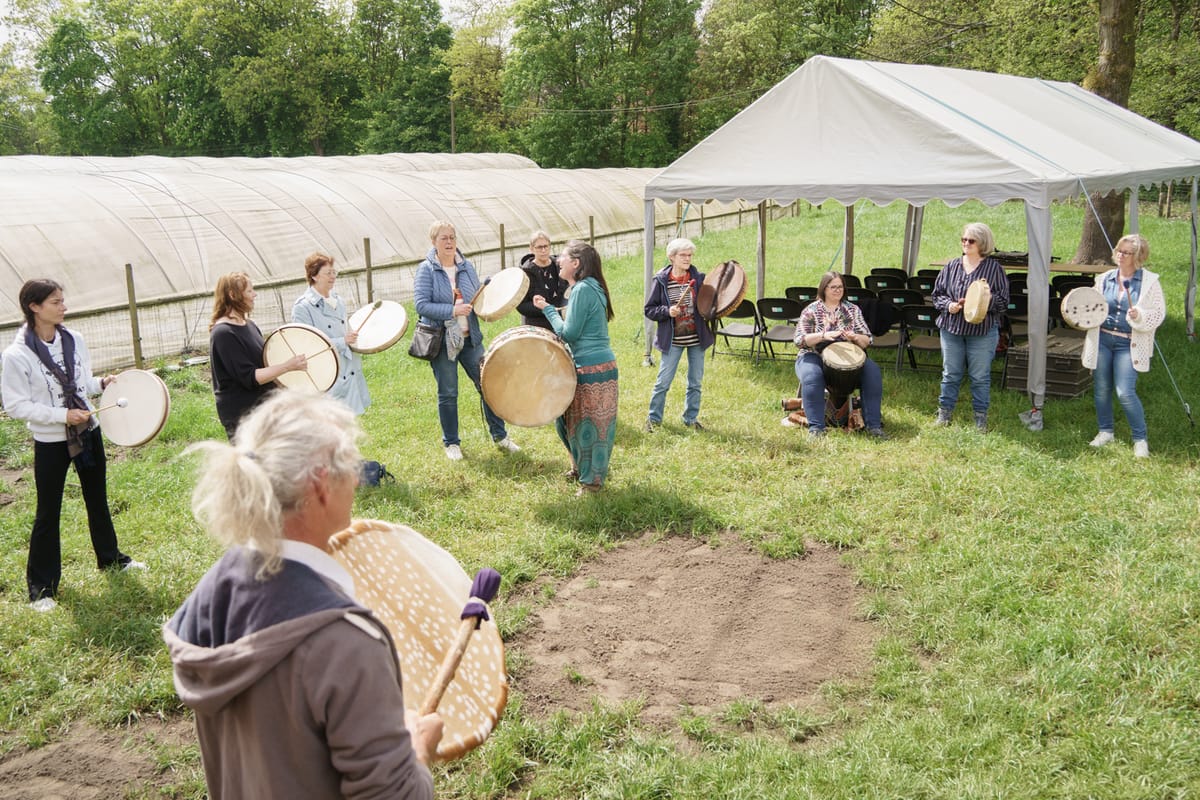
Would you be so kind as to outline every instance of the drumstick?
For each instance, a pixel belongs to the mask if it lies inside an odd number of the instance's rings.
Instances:
[[[309,380],[315,390],[321,391],[315,380],[308,372],[307,367],[302,371]],[[292,354],[294,356],[298,355],[285,336],[280,336],[281,339],[284,344]],[[318,355],[326,350],[331,349],[332,345],[330,345],[313,355]],[[306,360],[309,356],[305,356]]]
[[[692,286],[692,282],[688,282],[690,283],[686,284],[676,304],[676,306],[682,309],[686,298]]]
[[[489,276],[483,280],[482,284],[480,287],[471,299],[470,303],[473,307],[482,294],[483,294],[484,290],[491,281],[491,277]]]
[[[363,321],[354,331],[355,334],[360,333],[376,310],[381,307],[383,300],[379,300],[374,303]]]
[[[477,572],[470,587],[470,597],[461,614],[461,621],[455,641],[447,652],[434,682],[427,692],[420,708],[420,714],[425,715],[434,713],[451,681],[464,654],[473,631],[485,620],[489,618],[485,604],[494,598],[500,586],[501,576],[497,571],[489,567]]]
[[[119,397],[116,402],[100,408],[92,412],[93,414],[97,414],[115,407],[124,408],[128,406],[128,399],[124,397]]]

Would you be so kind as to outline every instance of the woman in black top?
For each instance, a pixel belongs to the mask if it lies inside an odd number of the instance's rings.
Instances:
[[[538,229],[530,237],[530,252],[521,259],[521,267],[529,279],[529,288],[524,298],[517,307],[525,325],[532,325],[551,330],[550,325],[545,316],[532,301],[535,296],[544,297],[546,303],[562,311],[566,304],[566,281],[561,278],[556,256],[551,254],[551,242],[548,234]]]
[[[244,414],[261,402],[274,387],[274,380],[288,371],[306,369],[306,356],[300,353],[282,364],[263,366],[264,339],[257,325],[248,318],[254,306],[256,294],[249,277],[245,273],[235,272],[220,276],[216,287],[210,329],[210,363],[217,413],[229,439],[233,439],[239,421]]]

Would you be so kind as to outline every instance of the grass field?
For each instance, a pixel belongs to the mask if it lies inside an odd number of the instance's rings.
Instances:
[[[506,577],[496,613],[507,636],[522,629],[531,607],[512,590],[538,577],[567,577],[599,550],[647,532],[682,537],[740,536],[776,559],[795,556],[812,540],[836,545],[866,592],[859,614],[877,624],[881,636],[866,679],[828,684],[824,712],[814,720],[766,710],[751,696],[709,717],[683,716],[676,731],[640,725],[635,704],[539,719],[521,709],[519,653],[509,652],[516,691],[502,722],[484,747],[436,775],[443,796],[558,798],[1185,798],[1200,793],[1200,505],[1197,499],[1197,437],[1159,357],[1137,386],[1147,411],[1152,459],[1135,463],[1119,412],[1116,445],[1097,452],[1086,445],[1096,430],[1091,398],[1047,401],[1045,431],[1029,433],[1016,418],[1029,399],[994,384],[990,433],[979,436],[961,413],[951,428],[934,429],[938,375],[885,368],[883,414],[890,442],[834,434],[815,444],[780,425],[779,400],[797,389],[790,359],[759,364],[720,355],[708,364],[701,417],[709,431],[694,436],[679,424],[684,380],[676,377],[663,430],[650,437],[640,432],[656,370],[642,366],[642,263],[635,257],[605,262],[617,317],[610,328],[621,371],[620,429],[606,493],[577,502],[561,475],[567,459],[550,428],[512,430],[525,452],[506,458],[491,447],[471,390],[464,392],[460,415],[466,461],[454,465],[441,454],[433,376],[400,346],[366,359],[374,405],[363,418],[366,456],[385,463],[399,482],[360,494],[354,513],[411,525],[451,551],[469,572],[491,564]],[[0,748],[53,741],[76,719],[108,727],[181,714],[158,629],[219,553],[187,511],[193,465],[178,456],[190,440],[221,436],[207,381],[197,371],[162,371],[172,388],[173,416],[157,441],[132,453],[110,450],[110,497],[123,549],[151,567],[141,576],[96,573],[77,485],[69,478],[64,517],[64,575],[59,610],[41,615],[26,609],[23,574],[33,502],[28,435],[12,420],[0,422],[1,494],[12,497],[0,519]],[[1195,402],[1200,358],[1183,325],[1190,225],[1142,214],[1142,231],[1152,243],[1151,267],[1163,275],[1169,315],[1157,338],[1185,400]],[[770,224],[766,295],[815,281],[837,258],[844,212],[832,203]],[[926,217],[922,261],[951,255],[962,223],[980,218],[993,226],[1001,249],[1025,250],[1023,210],[1015,204],[989,210],[973,204],[954,209],[931,205]],[[857,222],[856,271],[898,263],[904,209],[861,208]],[[747,228],[697,239],[696,264],[703,269],[729,257],[753,264],[754,230]],[[164,796],[203,797],[197,751],[185,746],[162,754],[163,765],[180,769]],[[1055,254],[1069,260],[1078,237],[1080,206],[1055,209]],[[511,317],[485,328],[488,340],[515,320]]]

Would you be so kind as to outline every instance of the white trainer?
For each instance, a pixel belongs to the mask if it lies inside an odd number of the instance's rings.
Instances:
[[[58,605],[55,599],[51,597],[42,597],[37,600],[30,603],[30,608],[38,612],[47,612],[53,610]]]
[[[122,565],[122,571],[143,571],[148,570],[147,564],[134,560],[132,560]]]
[[[515,453],[520,452],[521,448],[516,443],[511,440],[511,438],[506,436],[504,439],[496,441],[495,443],[498,448],[509,453]]]
[[[445,450],[446,456],[450,461],[461,461],[463,458],[463,454],[459,445],[455,444],[446,446]]]
[[[1133,453],[1136,458],[1149,458],[1150,455],[1148,447],[1148,442],[1145,440],[1138,440],[1133,443]]]
[[[1114,437],[1113,432],[1101,431],[1090,441],[1090,446],[1098,448],[1103,447],[1114,441]]]

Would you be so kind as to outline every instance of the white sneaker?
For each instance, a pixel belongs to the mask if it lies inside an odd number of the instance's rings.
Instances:
[[[463,458],[463,454],[459,445],[455,444],[446,446],[445,450],[446,456],[450,461],[461,461]]]
[[[43,597],[30,603],[30,608],[38,612],[47,612],[53,610],[58,605],[55,599],[51,597]]]
[[[1098,448],[1103,447],[1114,441],[1114,437],[1113,432],[1101,431],[1090,441],[1090,446]]]
[[[1145,440],[1138,440],[1133,443],[1133,453],[1136,458],[1149,458],[1148,442]]]
[[[521,448],[516,443],[512,441],[510,437],[506,436],[504,439],[496,441],[495,443],[498,448],[509,453],[515,453],[520,452]]]
[[[121,571],[129,571],[133,570],[142,571],[148,570],[148,567],[145,563],[132,560],[122,565]]]

